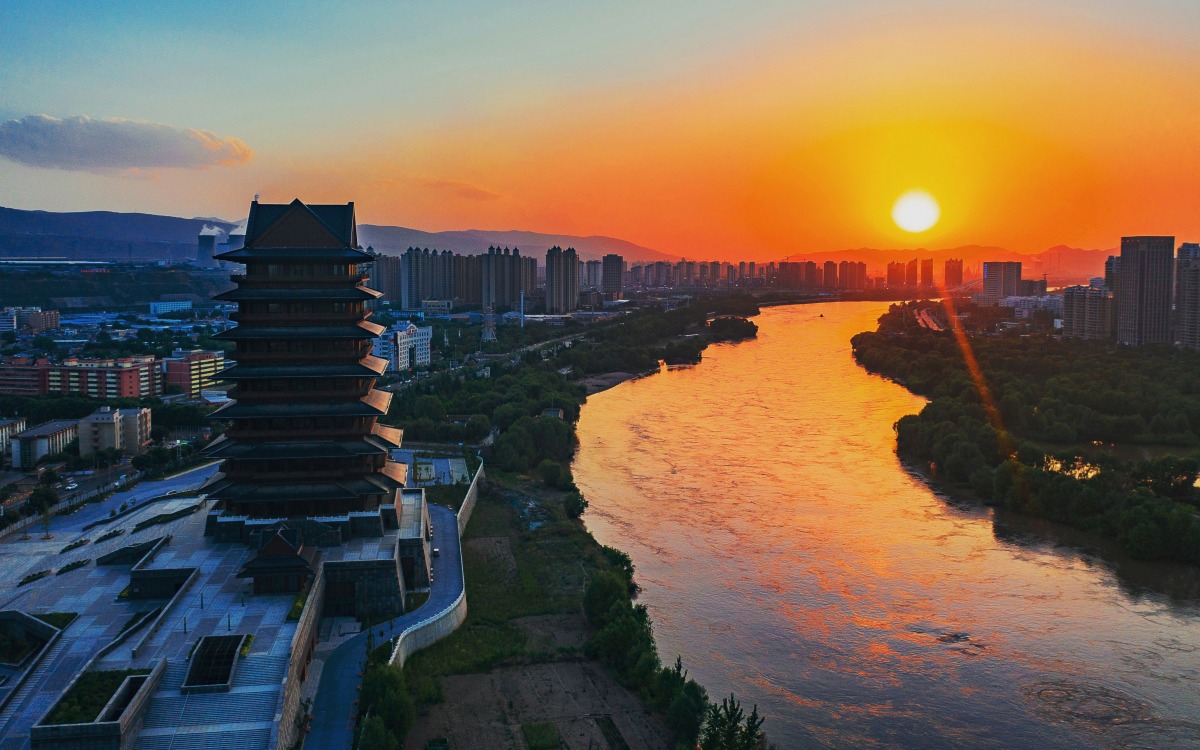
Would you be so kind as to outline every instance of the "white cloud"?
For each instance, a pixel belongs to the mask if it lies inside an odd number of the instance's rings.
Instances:
[[[253,151],[241,140],[231,137],[223,138],[211,132],[163,124],[121,119],[93,119],[84,115],[60,119],[45,115],[31,115],[0,124],[0,157],[34,167],[89,171],[170,168],[198,169],[213,166],[227,166],[245,163],[253,157]]]

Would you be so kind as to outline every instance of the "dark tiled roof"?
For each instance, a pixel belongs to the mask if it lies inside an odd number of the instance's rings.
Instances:
[[[300,442],[274,441],[261,443],[235,442],[223,436],[204,451],[208,457],[220,459],[230,458],[272,460],[284,459],[344,458],[365,455],[386,455],[390,447],[384,440],[372,435],[357,440]]]
[[[372,390],[360,400],[332,402],[247,403],[234,401],[223,406],[211,415],[212,419],[227,420],[265,418],[320,417],[382,416],[387,413],[392,394],[384,391]]]
[[[231,290],[214,295],[213,299],[230,301],[261,300],[369,300],[382,296],[382,292],[365,287],[317,288],[275,288],[242,286]]]
[[[377,324],[362,321],[352,325],[327,326],[238,326],[216,334],[214,338],[233,341],[263,339],[269,340],[334,339],[368,339],[376,337],[387,329]]]
[[[387,361],[377,357],[369,356],[359,363],[351,364],[307,364],[285,365],[235,365],[220,372],[214,377],[218,379],[230,380],[276,378],[366,378],[375,377],[386,370]]]
[[[375,257],[357,248],[340,247],[316,248],[271,247],[260,247],[256,248],[241,248],[214,255],[215,259],[244,263],[250,260],[273,261],[301,260],[305,261],[328,260],[345,260],[358,263],[368,262]]]
[[[345,247],[353,248],[357,246],[356,228],[353,203],[341,204],[320,204],[306,205],[297,198],[289,204],[264,204],[256,201],[252,203],[246,230],[245,245],[252,248],[262,235],[293,211],[306,211],[314,217]]]

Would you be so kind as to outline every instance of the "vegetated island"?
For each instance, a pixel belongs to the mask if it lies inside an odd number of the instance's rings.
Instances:
[[[387,421],[404,428],[406,439],[473,442],[491,435],[492,445],[484,448],[487,478],[463,538],[463,556],[468,606],[467,621],[447,638],[411,656],[402,670],[386,665],[391,645],[384,642],[374,652],[362,681],[359,750],[394,750],[403,741],[407,747],[439,747],[451,735],[473,747],[518,747],[559,748],[569,734],[573,746],[594,741],[597,746],[652,748],[767,748],[758,711],[743,709],[732,695],[715,705],[679,659],[659,658],[647,609],[635,602],[634,566],[626,553],[599,545],[580,519],[588,505],[570,475],[570,461],[578,444],[574,430],[586,392],[578,378],[601,373],[656,371],[664,359],[698,362],[709,342],[747,338],[758,330],[745,316],[759,312],[751,297],[695,299],[671,310],[653,308],[589,327],[572,345],[527,352],[511,361],[494,363],[487,373],[448,372],[434,375],[396,393]],[[430,499],[455,504],[445,488],[438,488]]]
[[[868,371],[887,377],[930,400],[919,414],[905,416],[896,423],[898,455],[928,464],[935,477],[953,486],[968,487],[987,502],[1115,539],[1133,558],[1200,563],[1200,496],[1195,485],[1200,472],[1200,354],[1167,347],[1122,347],[1113,342],[1071,340],[1053,336],[973,335],[963,337],[978,364],[978,384],[953,333],[930,331],[915,324],[911,306],[893,305],[879,320],[878,331],[860,333],[851,340],[856,361]],[[919,302],[912,305],[939,306],[938,302]]]

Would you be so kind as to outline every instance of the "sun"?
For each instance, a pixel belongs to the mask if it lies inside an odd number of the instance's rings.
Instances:
[[[900,196],[895,203],[892,210],[892,216],[897,226],[908,232],[915,233],[924,232],[936,224],[940,216],[940,208],[936,200],[927,192],[920,190],[911,190]]]

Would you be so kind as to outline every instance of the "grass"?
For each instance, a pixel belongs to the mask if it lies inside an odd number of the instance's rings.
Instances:
[[[562,737],[554,724],[546,722],[532,722],[521,725],[522,733],[529,750],[556,750],[563,747]]]
[[[33,616],[61,630],[65,629],[78,615],[74,612],[51,612]]]
[[[90,540],[86,538],[82,538],[67,545],[59,551],[61,555],[78,548],[86,545],[90,543]]]
[[[505,663],[538,660],[544,657],[531,653],[524,631],[511,620],[532,615],[580,613],[583,589],[588,572],[611,567],[600,546],[579,522],[568,519],[562,508],[562,493],[540,490],[516,478],[505,480],[505,486],[497,486],[489,475],[488,491],[481,493],[465,535],[463,558],[467,589],[468,615],[463,625],[448,637],[414,654],[406,663],[405,672],[409,686],[424,684],[443,675],[480,673]],[[469,540],[493,537],[506,537],[517,565],[515,580],[484,553],[472,547]]]
[[[308,597],[309,589],[306,585],[306,587],[297,592],[294,598],[286,618],[287,621],[298,621],[301,617],[306,602]]]
[[[19,583],[19,585],[24,585],[38,580],[49,575],[53,571],[49,570],[42,570],[25,576]]]
[[[425,493],[428,502],[440,505],[456,510],[461,506],[469,485],[436,485],[425,487]]]
[[[91,561],[90,557],[86,559],[76,560],[58,569],[55,575],[60,575],[87,566]]]
[[[125,533],[125,529],[114,529],[96,538],[93,544],[98,544],[102,542],[119,536]]]
[[[182,509],[169,513],[157,515],[139,522],[133,528],[132,533],[136,533],[150,527],[161,524],[164,524],[192,514],[200,507],[198,505],[194,507]]]
[[[76,724],[93,722],[127,676],[150,674],[148,669],[84,672],[72,687],[62,698],[42,723],[46,725],[55,724]]]

